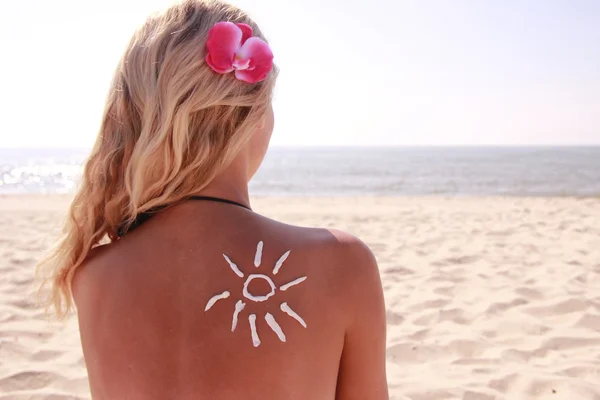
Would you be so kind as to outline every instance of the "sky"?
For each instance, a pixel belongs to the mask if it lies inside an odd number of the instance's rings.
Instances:
[[[273,146],[422,145],[600,145],[600,1],[594,0],[271,0],[231,0],[254,17],[271,44],[280,73],[275,93],[276,126],[272,142]],[[136,26],[153,10],[169,5],[170,0],[112,0],[92,1],[70,0],[0,0],[0,147],[90,147],[95,139],[111,77],[121,54]]]

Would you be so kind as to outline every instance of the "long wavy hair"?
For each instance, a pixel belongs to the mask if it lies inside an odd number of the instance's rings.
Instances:
[[[71,285],[75,271],[85,260],[91,250],[102,242],[119,240],[119,230],[130,225],[138,214],[175,204],[204,188],[238,153],[268,110],[276,77],[275,67],[264,81],[249,85],[236,79],[233,74],[216,74],[205,62],[207,33],[216,22],[227,21],[249,24],[254,30],[254,35],[265,39],[257,25],[239,8],[214,0],[184,0],[149,18],[135,33],[128,45],[114,75],[107,99],[99,133],[84,170],[77,192],[70,206],[62,237],[47,257],[38,264],[38,273],[42,280],[40,291],[48,305],[53,306],[59,318],[64,318],[73,307]]]

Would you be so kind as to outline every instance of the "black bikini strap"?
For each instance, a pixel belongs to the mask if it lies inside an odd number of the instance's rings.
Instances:
[[[217,202],[234,205],[250,210],[251,210],[251,208],[243,204],[230,200],[227,199],[208,196],[192,196],[188,199],[191,200],[195,200],[212,201]]]
[[[117,233],[118,237],[123,237],[127,233],[138,227],[144,223],[148,220],[155,214],[165,208],[163,207],[158,207],[149,211],[139,214],[135,219],[130,225],[126,232],[124,224],[118,228]],[[248,210],[252,211],[251,208],[245,205],[231,200],[220,198],[208,196],[192,196],[187,199],[190,200],[198,200],[218,202],[238,206],[244,208]]]

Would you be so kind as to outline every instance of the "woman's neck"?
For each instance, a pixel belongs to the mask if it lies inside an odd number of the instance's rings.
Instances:
[[[230,200],[244,205],[250,207],[248,187],[248,176],[243,163],[239,163],[235,161],[218,175],[203,189],[192,194],[198,196],[207,196],[220,198]]]

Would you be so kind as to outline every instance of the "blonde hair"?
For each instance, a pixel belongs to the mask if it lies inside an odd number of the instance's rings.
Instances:
[[[262,83],[248,84],[237,80],[233,74],[216,74],[205,62],[207,33],[219,21],[244,22],[253,28],[255,36],[265,39],[256,24],[239,8],[213,0],[185,0],[160,13],[152,16],[138,29],[127,47],[116,71],[109,92],[98,137],[84,169],[78,190],[70,206],[62,237],[50,254],[37,267],[43,281],[40,287],[41,293],[49,293],[47,304],[54,306],[59,317],[64,318],[72,308],[71,284],[76,269],[81,266],[92,249],[106,239],[117,241],[119,227],[131,224],[137,215],[159,207],[173,205],[205,187],[221,169],[228,165],[247,142],[253,130],[265,115],[269,107],[276,74],[275,68]]]

